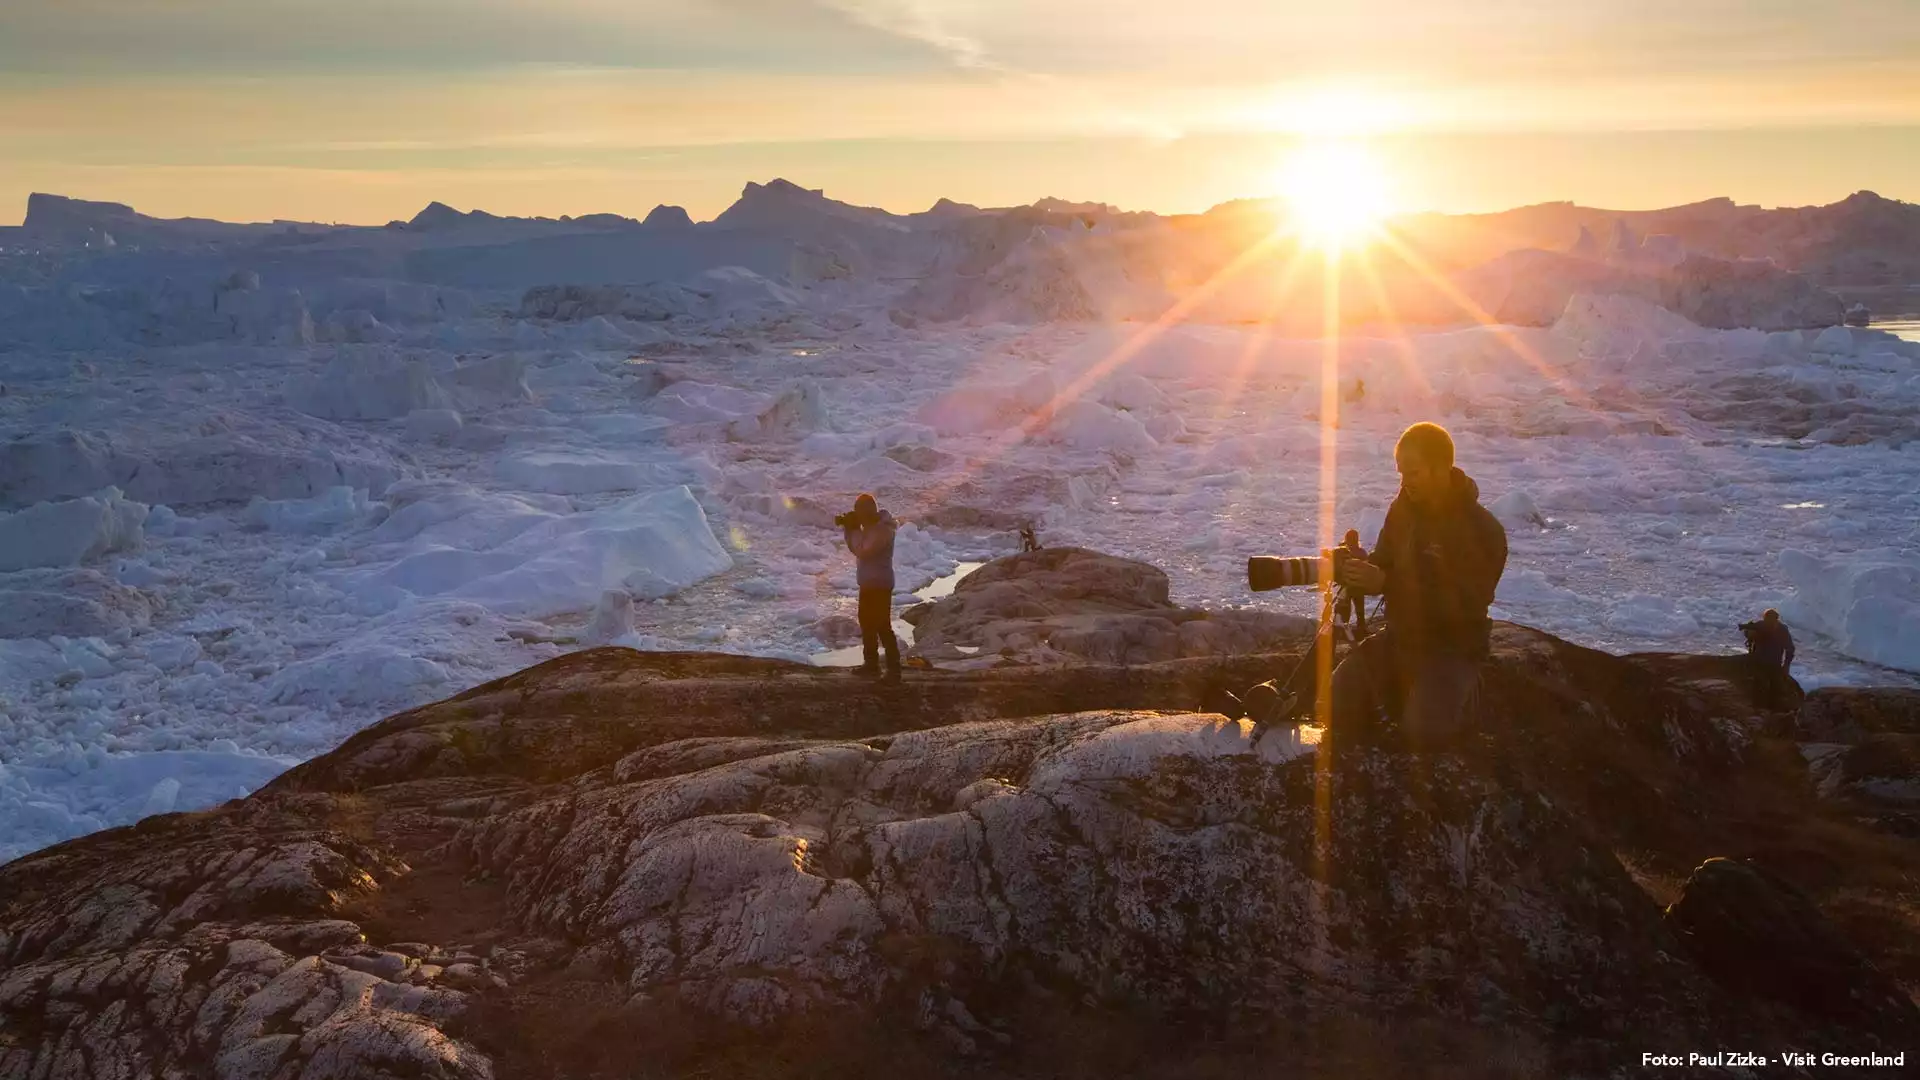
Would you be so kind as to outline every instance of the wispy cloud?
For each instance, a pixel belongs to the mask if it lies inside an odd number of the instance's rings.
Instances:
[[[935,50],[928,44],[794,0],[264,0],[0,0],[0,72],[119,74],[447,73],[525,64],[567,64],[661,70],[902,73],[931,67]]]
[[[462,168],[503,204],[538,210],[560,168],[590,204],[683,147],[721,187],[780,170],[831,183],[804,163],[872,156],[868,171],[848,167],[845,179],[892,183],[924,204],[976,169],[975,198],[1006,198],[1016,169],[1038,189],[1068,190],[1089,169],[1084,196],[1125,198],[1101,185],[1132,186],[1141,205],[1166,205],[1183,190],[1244,194],[1234,177],[1271,171],[1271,140],[1301,130],[1560,134],[1579,140],[1598,132],[1920,125],[1920,0],[1222,0],[1128,3],[1123,0],[0,0],[0,208],[28,183],[59,188],[62,176],[99,177],[101,198],[150,169],[155,190],[193,191],[180,170],[208,168],[208,182],[285,167],[318,199],[332,182],[383,193],[389,171],[463,191]],[[1866,160],[1851,142],[1828,164],[1797,148],[1760,160],[1769,178],[1818,167],[1858,173],[1916,161],[1914,150]],[[1154,157],[1155,147],[1192,146],[1218,135],[1250,147],[1245,160]],[[1508,191],[1499,175],[1462,168],[1461,189]],[[1513,187],[1514,196],[1565,197],[1558,179]],[[1087,141],[1125,145],[1097,168],[1084,157]],[[280,188],[248,196],[237,179],[221,198],[289,199]],[[928,146],[952,148],[936,167]],[[965,147],[998,140],[992,156]]]
[[[982,70],[999,68],[989,58],[981,41],[956,31],[948,20],[948,15],[935,0],[816,0],[822,7],[842,14],[863,25],[932,46],[964,68]]]
[[[1182,0],[1178,3],[1101,0],[0,0],[0,72],[49,74],[446,73],[537,63],[661,70],[907,75],[947,70],[1086,78],[1163,77],[1194,86],[1256,85],[1273,79],[1357,76],[1462,82],[1528,78],[1642,78],[1682,73],[1788,85],[1808,72],[1867,67],[1920,80],[1920,2],[1893,0],[1513,0]]]

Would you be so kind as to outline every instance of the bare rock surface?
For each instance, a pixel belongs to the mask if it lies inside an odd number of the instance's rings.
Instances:
[[[1812,784],[1822,798],[1882,830],[1920,840],[1920,691],[1904,688],[1827,687],[1808,693],[1797,715],[1797,731]]]
[[[994,560],[961,579],[950,597],[909,608],[901,617],[916,627],[914,653],[936,659],[955,659],[960,646],[1020,663],[1076,663],[1138,664],[1182,658],[1267,652],[1306,641],[1315,629],[1311,621],[1283,614],[1249,611],[1210,612],[1172,604],[1166,574],[1148,564],[1073,547],[1051,547]]]
[[[1800,716],[1800,727],[1808,738],[1831,742],[1848,742],[1876,733],[1920,735],[1920,690],[1897,688],[1824,687],[1807,694]]]
[[[1854,743],[1825,746],[1816,745],[1808,751],[1813,779],[1821,794],[1872,803],[1893,804],[1920,810],[1920,735],[1873,734]]]
[[[491,1077],[491,1063],[443,1034],[442,1025],[459,1015],[465,998],[455,991],[394,981],[343,954],[362,943],[360,927],[338,917],[350,900],[407,871],[393,856],[334,832],[313,811],[331,807],[329,799],[238,806],[204,815],[165,815],[100,837],[98,844],[56,848],[0,870],[0,1076],[177,1076],[342,1078],[374,1076]]]
[[[1664,916],[1686,946],[1714,977],[1741,993],[1781,1002],[1806,1011],[1850,1019],[1854,1024],[1908,1036],[1920,1031],[1920,1014],[1907,994],[1838,934],[1799,890],[1768,873],[1740,861],[1718,858],[1703,863],[1689,879],[1681,897]]]
[[[1774,736],[1743,694],[1739,657],[1608,656],[1500,623],[1471,737],[1446,748],[1343,747],[1337,730],[1256,727],[1196,709],[1218,687],[1243,688],[1297,662],[1293,652],[950,671],[910,669],[895,687],[803,665],[733,656],[588,649],[381,722],[245,800],[92,835],[0,866],[0,1078],[717,1075],[753,1060],[765,1075],[898,1074],[1073,1076],[1075,1069],[1186,1077],[1197,1044],[1230,1076],[1259,1072],[1283,1037],[1300,1075],[1409,1075],[1474,1031],[1502,1049],[1483,1076],[1615,1076],[1657,1046],[1911,1051],[1920,936],[1906,915],[1920,852],[1821,800],[1796,744]],[[1003,593],[1053,619],[1075,604],[1151,619],[1172,608],[1157,570],[1064,549],[1029,566],[1053,585],[1026,589],[1001,565],[956,612]],[[1726,942],[1779,938],[1792,930],[1791,964],[1857,1008],[1729,987]],[[1739,860],[1762,884],[1694,867],[1716,854]]]
[[[1252,1000],[1280,1009],[1396,1008],[1443,1003],[1493,1019],[1563,1009],[1569,1021],[1600,1032],[1610,1021],[1579,1003],[1655,993],[1679,1016],[1699,1010],[1690,973],[1664,957],[1656,914],[1608,856],[1580,839],[1562,813],[1451,762],[1409,784],[1401,761],[1385,754],[1349,757],[1334,779],[1331,805],[1316,808],[1316,754],[1289,730],[1254,739],[1251,726],[1204,715],[1105,711],[957,725],[867,742],[814,742],[688,771],[713,759],[713,748],[642,751],[616,764],[608,785],[552,798],[464,831],[455,845],[473,862],[507,881],[512,910],[531,930],[615,942],[636,995],[671,987],[711,1008],[767,1014],[806,1004],[871,1004],[908,977],[880,947],[887,938],[939,937],[962,949],[946,979],[953,993],[1009,976],[1070,977],[1085,994],[1178,1010],[1221,1008]]]

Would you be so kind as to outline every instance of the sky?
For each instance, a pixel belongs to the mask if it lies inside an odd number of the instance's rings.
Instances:
[[[1176,213],[1274,193],[1288,148],[1305,137],[1365,138],[1387,168],[1397,208],[1476,212],[1556,199],[1635,210],[1724,195],[1763,205],[1821,204],[1861,189],[1920,200],[1920,0],[1183,0],[453,0],[0,0],[0,224],[19,221],[31,190],[128,203],[152,215],[377,223],[410,216],[432,199],[509,214],[640,213],[665,202],[710,219],[751,182],[781,176],[848,201],[911,212],[944,197],[987,206],[1026,203],[1046,195]]]

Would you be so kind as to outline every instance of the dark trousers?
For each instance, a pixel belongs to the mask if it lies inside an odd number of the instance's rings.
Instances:
[[[1396,651],[1391,625],[1356,645],[1332,675],[1330,733],[1339,742],[1376,742],[1380,740],[1382,715],[1398,723],[1410,750],[1449,745],[1462,730],[1477,697],[1481,667],[1479,659],[1441,653],[1405,657]]]
[[[1792,680],[1781,663],[1768,661],[1756,656],[1749,656],[1752,700],[1758,708],[1773,710],[1783,708],[1788,700],[1787,684]]]
[[[858,595],[858,622],[861,631],[864,663],[868,669],[878,670],[878,650],[884,645],[889,670],[899,671],[901,664],[899,643],[891,624],[892,590],[887,587],[860,588]]]
[[[1349,624],[1349,640],[1359,642],[1367,636],[1366,621],[1367,617],[1365,597],[1356,597],[1342,590],[1336,601],[1336,618],[1339,623]]]

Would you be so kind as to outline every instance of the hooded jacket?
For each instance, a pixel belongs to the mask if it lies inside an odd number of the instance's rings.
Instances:
[[[1784,622],[1767,623],[1763,620],[1743,626],[1752,628],[1749,644],[1750,652],[1759,663],[1771,667],[1781,667],[1791,663],[1794,658],[1795,650],[1791,634]]]
[[[897,522],[888,511],[881,510],[877,519],[863,526],[849,526],[844,529],[844,539],[850,551],[856,556],[857,564],[856,582],[861,590],[883,588],[891,592],[895,586],[893,558]]]
[[[1370,561],[1386,572],[1385,594],[1387,618],[1398,652],[1407,655],[1445,654],[1480,659],[1489,652],[1491,623],[1488,614],[1508,556],[1506,529],[1479,501],[1478,485],[1456,466],[1451,473],[1452,489],[1444,505],[1431,510],[1420,507],[1402,491],[1390,507]]]

